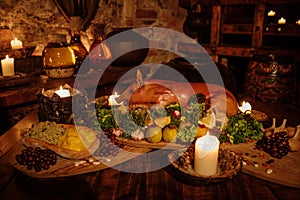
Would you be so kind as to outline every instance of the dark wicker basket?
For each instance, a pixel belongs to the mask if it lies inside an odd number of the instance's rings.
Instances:
[[[58,95],[54,93],[53,96],[49,97],[43,94],[43,90],[39,90],[37,94],[38,98],[38,115],[39,121],[53,121],[57,123],[64,124],[72,124],[74,123],[74,119],[87,118],[87,107],[88,101],[86,93],[84,91],[80,91],[76,93],[69,97],[60,98],[59,95]],[[73,107],[81,111],[77,112],[76,113],[76,117],[74,117]],[[75,105],[71,104],[74,103]]]
[[[186,160],[186,156],[180,156],[176,161],[172,160],[177,157],[181,152],[177,151],[173,152],[168,155],[168,158],[171,164],[165,168],[167,172],[178,180],[186,184],[196,186],[212,184],[228,181],[234,178],[242,168],[242,160],[240,156],[231,151],[227,149],[219,149],[219,167],[218,171],[216,175],[206,177],[204,176],[198,175],[194,172],[191,174],[190,170],[194,170],[186,168],[188,167],[183,164],[179,161]],[[192,164],[194,160],[190,160]]]

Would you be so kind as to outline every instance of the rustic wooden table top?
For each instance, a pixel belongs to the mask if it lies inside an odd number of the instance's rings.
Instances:
[[[32,122],[29,115],[0,137],[0,199],[299,199],[300,195],[300,189],[293,188],[265,181],[241,172],[233,179],[225,182],[210,185],[198,186],[194,186],[188,185],[177,180],[174,176],[170,175],[166,169],[161,169],[156,171],[145,173],[131,173],[123,172],[128,168],[133,169],[146,168],[150,165],[155,165],[156,162],[145,157],[141,156],[133,159],[122,164],[122,171],[110,168],[99,171],[74,176],[48,179],[37,179],[26,176],[12,167],[8,162],[8,156],[10,151],[19,139],[19,129],[30,127]],[[300,124],[299,115],[300,111],[291,105],[281,106],[277,104],[254,104],[254,109],[261,110],[267,113],[270,119],[275,116],[280,124],[283,118],[287,118],[290,125],[293,126]],[[162,152],[162,157],[166,156],[168,152],[165,152],[165,156]],[[269,119],[266,123],[270,123]]]

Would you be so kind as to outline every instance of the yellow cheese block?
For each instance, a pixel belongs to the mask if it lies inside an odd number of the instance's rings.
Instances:
[[[95,133],[93,132],[81,129],[77,130],[81,133],[79,135],[75,127],[69,127],[67,128],[66,129],[66,134],[60,138],[58,145],[59,147],[63,148],[80,152],[81,151],[86,151],[86,149],[85,145],[89,146],[95,141],[96,137]],[[84,145],[82,141],[82,140],[84,140]]]
[[[85,146],[82,143],[79,137],[74,137],[70,136],[72,137],[67,137],[65,141],[64,142],[61,147],[64,148],[71,150],[78,151],[82,151],[86,150]]]

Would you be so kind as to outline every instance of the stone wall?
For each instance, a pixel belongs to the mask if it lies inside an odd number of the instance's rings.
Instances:
[[[106,34],[114,28],[127,27],[163,27],[183,32],[182,31],[182,26],[187,14],[185,9],[179,7],[179,0],[100,0],[97,11],[91,23],[83,33],[82,31],[82,40],[85,46],[89,49],[89,47],[94,38],[94,25],[99,24],[104,24]],[[53,0],[0,0],[0,27],[9,27],[13,34],[13,36],[23,41],[25,46],[37,46],[34,55],[41,55],[42,50],[48,41],[48,35],[52,33],[62,33],[67,35],[67,41],[70,37],[71,25],[60,12],[56,6]],[[150,55],[154,55],[156,54],[150,51]]]

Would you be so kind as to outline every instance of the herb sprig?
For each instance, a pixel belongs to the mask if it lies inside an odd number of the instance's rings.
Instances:
[[[255,119],[249,114],[240,113],[234,116],[230,117],[229,117],[227,126],[225,126],[223,131],[219,138],[220,142],[229,142],[233,144],[244,143],[245,143],[247,139],[256,140],[257,140],[261,139],[263,135],[262,128],[262,123],[261,123]]]

